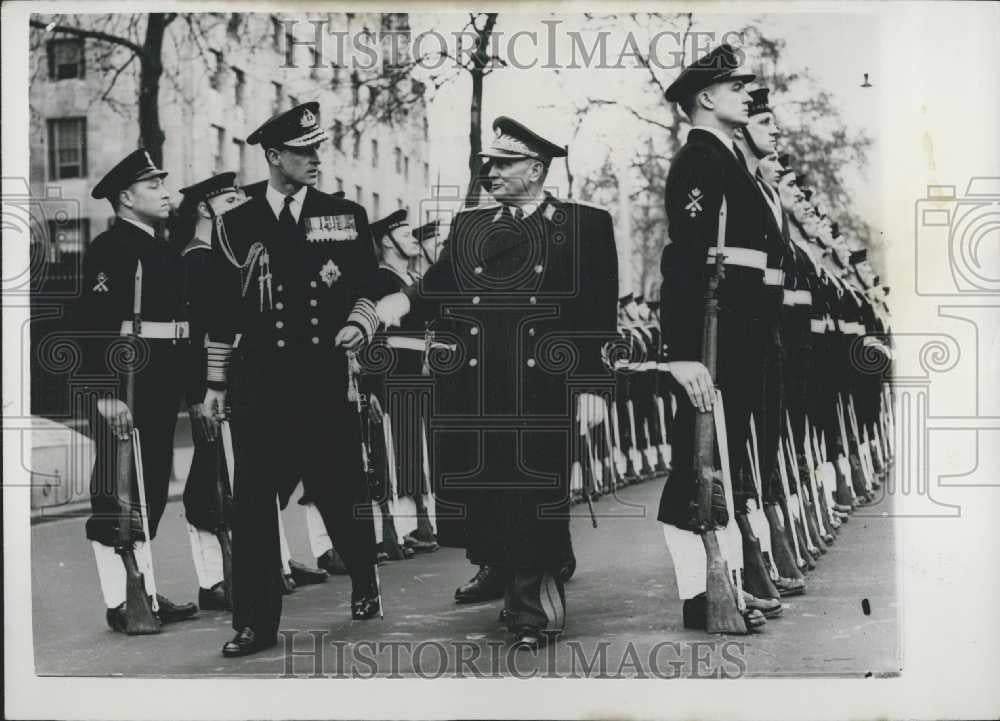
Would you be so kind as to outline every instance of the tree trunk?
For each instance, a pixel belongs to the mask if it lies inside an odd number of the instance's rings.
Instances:
[[[488,50],[489,40],[497,19],[497,13],[488,13],[483,29],[477,29],[477,47],[471,58],[472,93],[470,104],[470,128],[469,132],[470,148],[469,162],[470,178],[464,207],[475,207],[479,202],[481,186],[479,180],[482,164],[479,154],[482,149],[482,106],[484,78],[488,68],[489,59]]]
[[[162,60],[162,49],[165,30],[171,19],[161,13],[151,13],[148,17],[140,75],[139,110],[140,143],[149,153],[153,161],[158,167],[162,167],[163,154],[162,150],[165,136],[160,124],[158,99],[161,75],[163,71]]]

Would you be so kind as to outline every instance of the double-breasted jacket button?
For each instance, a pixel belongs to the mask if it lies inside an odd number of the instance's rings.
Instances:
[[[528,330],[528,335],[533,337],[534,335],[535,337],[536,332],[534,327],[530,327]]]
[[[314,299],[310,299],[309,304],[311,307],[315,307],[319,304],[318,303],[317,299],[313,298]]]
[[[320,340],[319,337],[313,336],[311,339],[311,341],[314,345],[319,343]]]
[[[474,269],[474,273],[478,275],[478,274],[482,274],[483,270],[483,266],[476,266]]]
[[[278,339],[276,342],[277,347],[281,348],[285,348],[286,343],[284,339]]]
[[[539,264],[534,267],[534,271],[536,274],[540,274],[544,271],[543,265]]]
[[[283,310],[284,306],[283,302],[279,301],[277,303],[276,301],[275,306],[274,306],[276,310]]]
[[[473,304],[479,304],[480,302],[480,296],[476,295],[478,296],[474,296],[472,299]]]
[[[535,296],[531,296],[529,299],[529,303],[533,305],[537,303],[537,299]]]
[[[275,327],[278,329],[282,329],[284,326],[284,322],[280,320],[279,320],[275,322]]]
[[[472,367],[476,367],[478,364],[478,360],[475,358],[471,358],[469,361],[469,366]]]
[[[317,287],[317,283],[315,280],[311,280],[313,281],[310,281],[310,288],[315,288]]]
[[[472,336],[478,335],[479,331],[478,327],[473,326],[470,330],[470,335],[474,335]]]
[[[314,326],[318,325],[319,321],[319,319],[315,317],[311,317],[313,318],[310,318],[310,323]]]
[[[526,363],[529,368],[534,368],[536,364],[536,362],[534,358],[529,358]]]
[[[278,292],[282,292],[283,290],[283,284],[278,284],[276,287],[276,291]]]

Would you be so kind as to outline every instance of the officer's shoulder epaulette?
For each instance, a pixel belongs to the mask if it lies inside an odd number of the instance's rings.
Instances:
[[[200,250],[210,251],[212,247],[211,244],[200,239],[194,239],[186,245],[181,251],[181,255],[185,256],[193,251]]]

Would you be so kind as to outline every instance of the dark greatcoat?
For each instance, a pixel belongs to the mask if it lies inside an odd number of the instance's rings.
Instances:
[[[431,357],[431,369],[436,381],[432,422],[433,470],[437,492],[438,539],[444,545],[465,547],[474,562],[521,569],[555,569],[571,555],[569,535],[569,473],[571,453],[579,438],[575,418],[576,395],[585,391],[611,396],[615,381],[601,360],[601,344],[616,337],[617,259],[611,217],[605,210],[548,196],[529,218],[515,221],[508,207],[492,206],[465,211],[456,215],[439,261],[429,269],[421,284],[408,289],[414,313],[426,318],[438,317],[436,339],[458,344],[458,353]]]

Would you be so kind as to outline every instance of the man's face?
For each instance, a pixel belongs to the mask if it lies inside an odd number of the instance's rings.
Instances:
[[[234,190],[214,196],[207,201],[214,215],[218,216],[236,207],[245,202],[246,198],[245,194],[238,190]]]
[[[773,153],[766,156],[760,160],[759,167],[766,183],[772,187],[776,187],[779,182],[778,173],[781,167],[777,160],[777,155]]]
[[[506,204],[516,204],[531,200],[535,195],[542,176],[542,162],[529,158],[493,158],[490,163],[490,169],[488,175],[491,185],[490,193],[498,202]]]
[[[319,144],[303,147],[292,147],[286,146],[279,149],[268,150],[268,158],[272,165],[278,168],[288,181],[298,185],[315,186],[319,178],[319,167],[320,163],[318,151]]]
[[[779,130],[774,115],[770,112],[756,114],[750,117],[744,131],[748,133],[753,142],[760,151],[768,154],[776,152]]]
[[[733,128],[746,126],[749,120],[748,112],[752,99],[747,91],[743,81],[729,81],[716,84],[707,89],[716,118]]]
[[[797,208],[798,199],[800,194],[797,192],[797,188],[794,183],[795,178],[794,173],[787,173],[778,180],[778,191],[782,206],[787,212],[791,212]]]
[[[403,225],[391,231],[392,238],[386,237],[382,240],[383,247],[387,249],[393,248],[392,241],[394,239],[402,251],[405,258],[410,259],[417,257],[420,253],[420,245],[413,235],[411,226],[407,225]]]
[[[139,220],[151,224],[167,218],[170,212],[170,196],[162,177],[157,177],[135,182],[121,194],[121,200],[123,205],[130,208]]]

